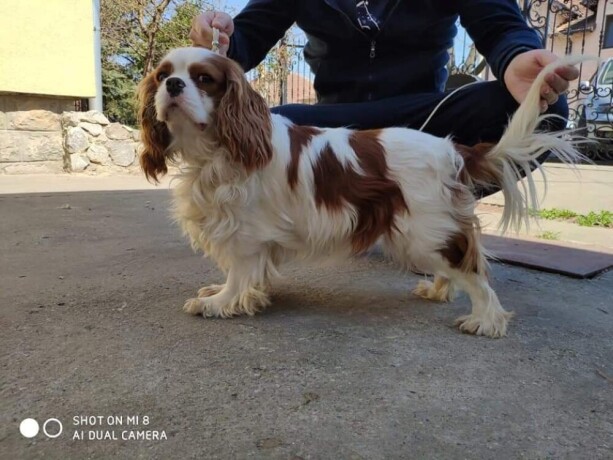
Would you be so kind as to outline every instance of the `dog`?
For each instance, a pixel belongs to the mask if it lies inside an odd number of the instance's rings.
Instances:
[[[540,121],[539,90],[546,74],[558,65],[575,63],[570,57],[544,68],[497,144],[481,144],[471,147],[456,145],[451,138],[440,138],[404,127],[359,131],[342,128],[328,129],[296,125],[286,118],[270,113],[264,99],[251,88],[239,64],[203,48],[172,49],[157,68],[140,83],[138,92],[142,147],[139,161],[148,180],[157,181],[171,162],[181,160],[178,183],[174,190],[174,215],[193,247],[211,257],[228,276],[225,284],[200,288],[198,297],[186,300],[184,310],[189,314],[226,318],[238,315],[252,315],[269,305],[270,280],[277,276],[280,265],[291,260],[339,260],[369,250],[377,241],[401,267],[435,274],[433,281],[421,280],[413,293],[434,301],[450,301],[458,289],[468,293],[473,311],[455,321],[461,331],[495,338],[505,336],[512,313],[504,310],[489,282],[487,256],[481,244],[473,190],[475,186],[500,187],[506,200],[501,228],[519,228],[528,218],[528,209],[537,207],[531,168],[538,165],[534,159],[548,151],[566,163],[576,163],[581,157],[574,142],[560,133],[535,132]],[[523,192],[517,184],[524,171],[528,186]]]

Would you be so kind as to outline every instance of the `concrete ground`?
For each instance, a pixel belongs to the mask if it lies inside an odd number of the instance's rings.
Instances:
[[[580,165],[574,170],[560,164],[546,163],[547,186],[539,173],[535,175],[537,190],[542,200],[541,209],[549,209],[553,208],[570,210],[580,214],[586,214],[592,211],[597,212],[605,210],[613,211],[613,166],[595,165]],[[613,253],[613,229],[598,227],[584,227],[565,221],[541,219],[537,222],[533,222],[529,229],[524,229],[517,237],[530,240],[538,240],[546,232],[555,236],[556,240],[575,244],[604,252]],[[500,192],[483,199],[478,210],[485,233],[497,233],[497,224],[502,214],[504,199]]]
[[[460,334],[452,325],[455,318],[470,308],[465,295],[449,305],[436,305],[409,295],[419,276],[400,273],[376,252],[339,267],[288,267],[285,278],[275,283],[273,305],[258,317],[208,321],[181,313],[182,302],[201,286],[223,280],[213,264],[193,253],[168,217],[168,190],[49,192],[21,180],[21,190],[3,177],[0,181],[0,235],[0,459],[131,458],[247,458],[312,459],[455,458],[604,459],[613,457],[613,272],[591,280],[577,280],[495,263],[491,280],[504,306],[516,313],[507,338],[495,340]],[[19,434],[19,423],[28,416],[40,422],[56,417],[63,425],[63,433],[53,440],[41,433],[29,440]],[[122,434],[145,430],[164,432],[164,440],[122,440]],[[86,426],[75,424],[74,416],[105,416],[104,422]],[[120,424],[110,426],[107,416],[124,416]],[[117,436],[117,440],[86,440],[91,436]],[[48,433],[57,433],[57,422],[50,422]],[[97,178],[84,179],[92,188]],[[140,417],[128,424],[127,415]],[[82,432],[85,440],[72,439]]]
[[[542,176],[538,173],[534,175],[539,196],[543,197],[543,208],[550,208],[569,209],[579,213],[587,213],[591,211],[609,210],[613,211],[613,166],[599,165],[578,165],[575,169],[571,169],[564,165],[553,163],[546,163],[544,168],[547,178],[547,191],[545,195],[545,185]],[[484,198],[483,203],[504,205],[503,193],[498,193]]]

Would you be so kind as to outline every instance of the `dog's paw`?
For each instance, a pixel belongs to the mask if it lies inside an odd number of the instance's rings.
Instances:
[[[183,311],[189,314],[194,315],[198,315],[203,313],[203,307],[202,303],[199,298],[191,298],[186,301],[183,307]]]
[[[243,292],[236,294],[221,290],[216,294],[205,297],[201,297],[189,299],[185,303],[183,309],[187,313],[195,315],[201,314],[205,317],[229,318],[234,316],[245,315],[252,316],[262,309],[270,304],[269,296],[262,290],[251,288]]]
[[[223,288],[226,285],[220,285],[214,284],[209,286],[203,287],[198,290],[198,297],[209,297],[219,293]]]
[[[434,283],[428,280],[420,280],[412,292],[417,296],[429,300],[443,302],[447,302],[453,300],[454,294],[453,289],[449,280],[436,278]]]
[[[486,336],[492,338],[500,338],[505,336],[507,331],[507,326],[509,319],[513,316],[512,312],[502,311],[504,312],[498,312],[493,315],[479,316],[472,314],[462,316],[456,319],[455,323],[462,332],[477,335]]]
[[[224,305],[215,298],[218,294],[207,297],[201,297],[188,299],[183,306],[183,310],[187,313],[193,315],[201,315],[205,317],[216,317],[227,318],[236,315],[228,304],[224,309]]]

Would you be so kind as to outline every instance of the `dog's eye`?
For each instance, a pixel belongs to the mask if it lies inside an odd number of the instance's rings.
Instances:
[[[214,80],[210,75],[206,74],[199,74],[197,78],[197,82],[201,84],[209,84],[214,82]]]
[[[165,72],[161,72],[157,74],[157,81],[160,82],[164,81],[165,79],[169,77],[169,74]]]

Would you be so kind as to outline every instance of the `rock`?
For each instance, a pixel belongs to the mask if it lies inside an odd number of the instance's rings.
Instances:
[[[106,126],[110,123],[106,116],[100,112],[93,110],[87,112],[81,113],[80,121]]]
[[[139,130],[133,130],[132,133],[132,137],[134,141],[139,142],[141,141],[141,137],[140,132]]]
[[[0,131],[0,162],[24,162],[54,160],[61,161],[64,154],[62,143],[62,134],[60,131],[56,132],[39,132],[17,131]]]
[[[105,126],[110,123],[108,119],[102,113],[95,111],[81,112],[77,112],[71,111],[62,113],[62,117],[61,118],[64,128],[72,127],[76,127],[80,122],[95,124]]]
[[[0,112],[0,130],[3,130],[7,129],[8,123],[6,114],[4,112]]]
[[[130,165],[134,162],[136,154],[135,153],[135,148],[136,144],[132,142],[110,141],[106,144],[113,162],[115,164],[119,166],[125,167]]]
[[[63,161],[41,161],[43,162],[38,162],[6,164],[2,169],[2,172],[6,174],[55,174],[63,171]]]
[[[85,151],[89,146],[89,140],[87,134],[81,128],[77,127],[69,128],[66,134],[64,142],[65,147],[68,153],[72,154],[81,153]]]
[[[119,123],[112,123],[105,129],[105,133],[108,138],[112,140],[126,140],[131,138],[132,136],[131,132],[124,126]]]
[[[93,136],[97,137],[101,135],[103,131],[102,125],[93,123],[85,122],[80,122],[78,126]]]
[[[87,151],[86,154],[90,161],[93,163],[105,165],[110,164],[111,159],[110,158],[108,150],[105,146],[97,144],[92,144]]]
[[[70,154],[70,165],[71,171],[76,172],[82,171],[86,169],[89,165],[89,160],[81,154]]]
[[[61,123],[64,129],[65,129],[78,126],[81,116],[80,118],[79,112],[63,112],[61,116]]]
[[[10,112],[6,114],[8,123],[8,129],[31,131],[61,131],[61,121],[59,115],[49,111],[43,110],[30,110],[28,111],[24,111]]]

